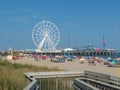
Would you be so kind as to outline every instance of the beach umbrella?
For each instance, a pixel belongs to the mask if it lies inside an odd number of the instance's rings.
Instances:
[[[112,63],[112,64],[116,65],[114,64],[117,64],[117,60],[113,60]]]
[[[112,58],[110,57],[106,58],[110,60]]]
[[[104,58],[104,61],[107,62],[109,60],[106,58]]]
[[[110,57],[107,58],[109,62],[113,62],[111,61],[115,60]]]
[[[46,55],[42,55],[42,59],[46,59],[48,57]]]
[[[64,53],[64,57],[67,57],[66,53],[65,55]]]
[[[68,57],[72,59],[75,57],[71,55]]]
[[[95,59],[99,59],[99,57],[95,57]]]
[[[80,63],[84,63],[86,59],[84,58],[80,58]]]
[[[85,61],[87,59],[83,58],[80,58],[80,61]]]
[[[57,55],[54,57],[59,58],[62,56]]]
[[[120,60],[120,58],[116,58],[116,60]]]

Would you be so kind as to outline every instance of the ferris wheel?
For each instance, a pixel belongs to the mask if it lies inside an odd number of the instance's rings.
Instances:
[[[55,50],[58,43],[60,39],[60,33],[56,25],[49,21],[42,21],[37,24],[35,26],[32,33],[32,38],[34,43],[39,50]]]

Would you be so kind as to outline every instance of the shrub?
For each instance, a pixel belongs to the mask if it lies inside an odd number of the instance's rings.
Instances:
[[[35,72],[40,71],[38,72],[43,71],[54,71],[52,70],[56,71],[60,69],[54,68],[40,67],[35,66],[31,65],[29,65],[25,64],[25,65],[14,63],[14,64],[7,61],[3,61],[5,62],[0,62],[0,90],[22,90],[25,86],[26,85],[25,82],[24,72]]]

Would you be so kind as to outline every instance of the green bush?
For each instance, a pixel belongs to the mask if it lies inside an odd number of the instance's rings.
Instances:
[[[40,67],[35,66],[31,65],[29,65],[25,64],[25,65],[14,63],[14,64],[7,61],[3,61],[5,62],[0,62],[0,90],[22,90],[25,86],[26,85],[25,80],[24,73],[27,72],[35,72],[40,71],[38,72],[45,71],[57,71],[60,69],[54,68]]]

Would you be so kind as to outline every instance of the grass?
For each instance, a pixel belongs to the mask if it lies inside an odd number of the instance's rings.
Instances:
[[[14,64],[7,61],[1,62],[0,60],[0,90],[22,90],[25,86],[26,85],[25,80],[24,73],[27,72],[35,72],[50,71],[57,71],[60,69],[54,68],[40,67],[35,66],[31,65],[26,65],[28,64],[24,65],[15,63]]]

